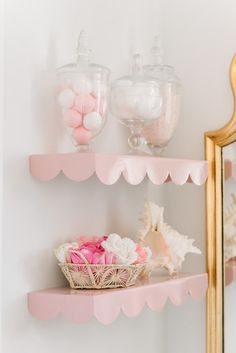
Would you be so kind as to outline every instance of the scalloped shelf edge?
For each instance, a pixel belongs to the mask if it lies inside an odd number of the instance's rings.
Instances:
[[[122,175],[127,182],[132,185],[137,185],[141,183],[147,175],[153,184],[158,185],[171,181],[177,185],[182,185],[187,182],[191,182],[199,186],[205,184],[208,174],[208,162],[206,161],[175,159],[160,157],[117,155],[96,154],[90,153],[66,153],[64,154],[56,154],[34,155],[30,156],[30,171],[32,176],[42,181],[49,181],[55,178],[62,172],[68,179],[80,182],[88,179],[95,174],[100,181],[106,185],[111,185],[117,182]]]
[[[42,320],[51,320],[61,315],[68,320],[78,324],[88,321],[95,317],[102,324],[107,325],[115,321],[122,311],[127,317],[137,317],[147,305],[153,311],[160,311],[169,299],[175,305],[182,305],[189,295],[196,300],[201,300],[205,296],[208,286],[208,276],[205,272],[204,274],[181,274],[179,278],[173,279],[169,279],[167,276],[161,277],[156,276],[147,281],[138,284],[132,287],[112,290],[108,289],[104,290],[75,290],[68,288],[57,288],[32,292],[28,294],[28,307],[32,315]]]

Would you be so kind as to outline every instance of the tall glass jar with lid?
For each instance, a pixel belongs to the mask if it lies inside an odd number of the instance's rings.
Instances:
[[[87,35],[82,31],[79,36],[77,48],[77,58],[76,62],[62,66],[57,70],[58,78],[58,103],[61,108],[64,125],[69,129],[74,143],[77,147],[77,151],[88,152],[90,143],[101,131],[106,121],[108,102],[108,89],[110,70],[106,67],[96,64],[90,62],[90,51],[87,44]]]
[[[147,76],[154,78],[158,81],[162,88],[161,98],[162,100],[162,110],[160,116],[149,124],[145,125],[142,131],[142,135],[146,140],[149,147],[154,154],[160,154],[166,147],[173,136],[179,120],[180,111],[181,89],[181,83],[179,79],[176,75],[173,67],[163,64],[163,52],[158,37],[156,37],[154,45],[151,50],[153,58],[153,64],[144,66],[144,71]]]

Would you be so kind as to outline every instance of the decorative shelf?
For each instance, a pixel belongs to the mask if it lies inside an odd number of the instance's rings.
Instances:
[[[225,265],[225,282],[226,286],[230,285],[231,283],[235,283],[236,285],[236,259],[232,260]]]
[[[227,160],[225,163],[225,179],[227,180],[231,178],[235,180],[236,182],[236,161],[231,161]]]
[[[76,323],[82,323],[88,321],[94,317],[103,324],[111,324],[118,316],[121,311],[128,317],[135,317],[139,315],[146,304],[152,310],[157,311],[164,307],[168,298],[175,305],[179,305],[183,304],[189,294],[198,301],[205,296],[208,285],[208,276],[205,274],[180,274],[176,279],[170,279],[166,276],[153,276],[149,280],[141,281],[133,287],[118,289],[92,290],[75,290],[68,288],[58,288],[36,291],[28,293],[28,303],[29,311],[37,318],[43,320],[51,320],[55,318],[60,314],[67,319]]]
[[[124,178],[129,184],[136,185],[142,182],[146,175],[154,184],[159,185],[171,181],[178,185],[182,185],[187,182],[191,182],[197,185],[201,185],[205,183],[208,175],[208,162],[206,161],[175,159],[147,156],[112,155],[88,153],[68,153],[64,154],[56,154],[34,155],[30,156],[30,171],[32,176],[42,181],[48,181],[54,179],[61,171],[68,178],[75,181],[83,181],[95,174],[102,183],[109,185],[116,183],[122,174]]]

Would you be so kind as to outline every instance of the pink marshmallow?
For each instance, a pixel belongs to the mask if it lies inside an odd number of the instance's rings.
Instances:
[[[95,101],[95,103],[93,111],[98,112],[100,115],[104,116],[106,114],[107,108],[107,101],[103,98],[96,98]]]
[[[85,145],[89,143],[92,137],[92,133],[84,128],[85,127],[81,126],[79,127],[74,129],[73,133],[73,137],[74,139],[78,144]]]
[[[93,111],[95,104],[95,99],[89,94],[80,94],[76,97],[75,102],[75,108],[82,114],[87,114]]]
[[[63,119],[64,123],[67,127],[76,128],[82,124],[82,115],[80,113],[73,109],[67,109],[69,110],[65,110],[63,114]]]

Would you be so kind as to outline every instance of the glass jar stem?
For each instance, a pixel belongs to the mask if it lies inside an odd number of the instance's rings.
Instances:
[[[89,144],[80,144],[82,145],[77,145],[77,152],[83,153],[88,152],[89,152]]]
[[[140,147],[146,143],[146,141],[144,137],[141,134],[144,124],[140,121],[130,126],[130,130],[131,134],[128,139],[129,146],[131,147],[132,151],[132,152],[136,152]]]

